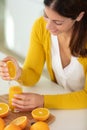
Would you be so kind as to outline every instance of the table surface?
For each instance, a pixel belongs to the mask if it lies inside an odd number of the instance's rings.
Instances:
[[[49,111],[56,117],[55,121],[51,124],[50,125],[50,130],[87,130],[87,109],[75,110],[53,110],[53,109]],[[61,87],[56,84],[52,82],[48,79],[47,78],[42,76],[39,82],[33,87],[27,87],[23,86],[23,91],[28,92],[28,91],[30,92],[34,92],[42,94],[54,94],[67,93],[68,91],[63,90]],[[9,93],[8,92],[9,86],[9,82],[1,79],[0,77],[0,95],[5,94]],[[0,60],[5,57],[5,54],[4,54],[0,52]]]

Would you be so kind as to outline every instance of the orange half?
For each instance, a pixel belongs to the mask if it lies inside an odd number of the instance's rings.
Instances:
[[[37,122],[30,126],[30,130],[50,130],[49,126],[46,122],[40,121]]]
[[[14,61],[7,61],[7,65],[9,73],[11,79],[15,78],[16,74],[16,68],[14,63],[12,62]]]
[[[32,114],[32,116],[35,120],[44,121],[48,119],[50,114],[49,110],[46,108],[37,108],[33,110],[31,114]]]
[[[18,126],[22,129],[24,129],[26,126],[28,121],[27,116],[21,116],[19,117],[18,117],[11,122],[11,124],[17,125]]]
[[[5,103],[0,103],[0,117],[4,117],[8,115],[9,109],[9,105]]]
[[[4,130],[5,125],[5,121],[1,118],[0,119],[0,130]]]
[[[13,124],[10,124],[6,126],[3,130],[23,130],[21,128]]]

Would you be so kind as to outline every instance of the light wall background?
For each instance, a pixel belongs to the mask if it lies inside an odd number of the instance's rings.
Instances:
[[[29,42],[31,29],[34,22],[37,18],[43,14],[43,10],[44,6],[43,4],[43,0],[5,0],[5,13],[4,26],[5,38],[5,42],[6,46],[17,54],[23,57],[25,57],[29,46]]]

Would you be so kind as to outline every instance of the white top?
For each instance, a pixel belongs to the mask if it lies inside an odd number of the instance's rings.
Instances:
[[[58,84],[66,89],[70,90],[71,91],[81,90],[82,89],[84,85],[85,79],[84,71],[82,66],[77,59],[77,58],[72,56],[70,64],[68,65],[64,68],[62,66],[59,47],[58,41],[56,36],[51,35],[52,41],[51,53],[52,57],[52,65],[55,76]]]

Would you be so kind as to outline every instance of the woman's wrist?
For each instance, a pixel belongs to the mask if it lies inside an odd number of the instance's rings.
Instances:
[[[16,77],[15,80],[19,80],[21,76],[22,72],[22,68],[20,66],[17,71]]]
[[[44,95],[41,95],[42,105],[41,107],[44,107]]]

